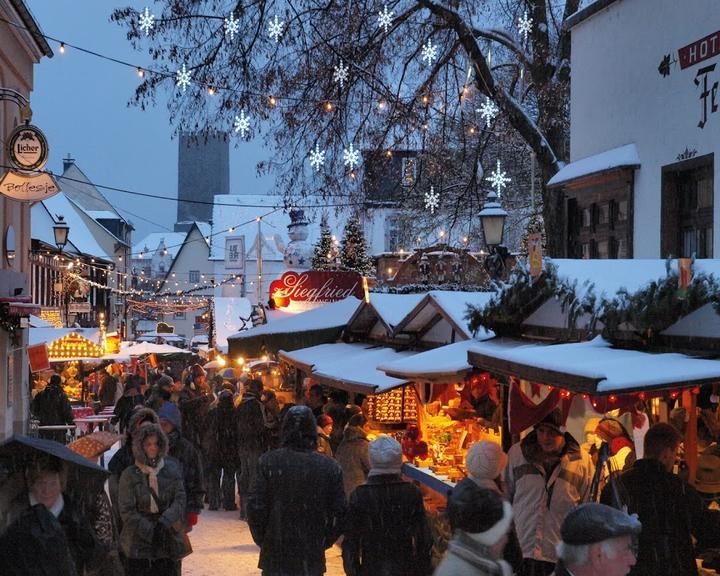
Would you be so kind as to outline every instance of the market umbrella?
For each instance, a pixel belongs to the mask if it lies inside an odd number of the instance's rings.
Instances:
[[[222,377],[226,379],[233,380],[236,378],[235,372],[233,368],[229,367],[227,368],[221,372]]]
[[[84,436],[67,445],[69,449],[92,461],[94,461],[102,454],[108,450],[118,441],[122,438],[122,436],[111,432],[101,431],[97,431]]]

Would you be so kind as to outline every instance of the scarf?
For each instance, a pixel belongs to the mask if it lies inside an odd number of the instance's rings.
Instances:
[[[481,545],[469,538],[461,531],[456,531],[455,535],[448,545],[448,551],[482,571],[482,573],[495,576],[512,576],[513,572],[511,566],[504,560],[495,560],[487,556],[488,552],[487,547]]]
[[[148,477],[148,481],[151,492],[150,507],[150,513],[159,513],[158,502],[157,504],[156,497],[159,493],[158,474],[164,465],[164,459],[160,458],[156,466],[153,467],[135,460],[135,465]]]

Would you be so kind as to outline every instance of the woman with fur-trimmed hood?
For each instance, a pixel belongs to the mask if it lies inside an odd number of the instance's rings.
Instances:
[[[181,471],[176,461],[166,458],[168,450],[168,439],[158,424],[151,424],[139,428],[133,436],[133,445],[134,464],[126,469],[121,475],[119,491],[119,504],[123,525],[120,541],[122,549],[128,559],[129,573],[135,575],[172,576],[176,574],[178,561],[191,552],[185,538],[185,494]]]

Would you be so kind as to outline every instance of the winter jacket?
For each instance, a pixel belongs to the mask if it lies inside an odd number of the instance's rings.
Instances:
[[[121,474],[119,496],[119,506],[123,524],[120,540],[122,550],[128,558],[138,559],[181,558],[190,552],[185,543],[185,492],[180,467],[172,458],[167,458],[168,440],[156,424],[139,429],[133,439],[133,451],[136,461],[145,461],[141,446],[147,436],[158,433],[158,441],[160,449],[160,457],[164,458],[164,465],[158,473],[157,513],[151,512],[151,500],[154,496],[151,492],[148,476],[134,463]]]
[[[203,510],[205,490],[203,470],[201,461],[198,453],[194,447],[186,438],[182,437],[179,430],[175,429],[167,435],[169,443],[169,456],[180,464],[180,470],[183,481],[186,500],[186,506],[187,512],[194,512],[199,514]]]
[[[422,495],[417,487],[402,480],[398,474],[371,475],[366,483],[357,487],[350,498],[346,520],[342,551],[345,573],[349,576],[423,576],[430,573],[430,561],[433,542],[424,507]]]
[[[114,406],[118,383],[116,378],[106,373],[101,374],[101,380],[97,395],[97,396],[102,408],[109,406]]]
[[[365,433],[361,428],[353,426],[347,426],[343,434],[343,439],[338,448],[335,454],[335,458],[342,469],[343,473],[344,490],[347,497],[359,486],[364,483],[371,467],[370,465],[368,452],[369,442]]]
[[[127,429],[129,421],[133,413],[135,407],[144,404],[144,398],[140,391],[135,388],[129,388],[117,402],[115,405],[114,412],[113,423],[118,423],[121,434]]]
[[[40,422],[40,426],[53,425],[69,425],[74,423],[72,408],[70,402],[62,388],[58,385],[49,384],[46,388],[37,394],[33,400],[31,406],[31,411],[37,417]],[[65,431],[51,431],[42,436],[59,441],[64,441]]]
[[[560,461],[548,476],[541,463],[544,455],[537,441],[537,434],[533,431],[520,442],[512,446],[508,454],[508,464],[506,476],[508,496],[513,505],[515,526],[524,557],[554,563],[557,559],[555,548],[561,539],[560,528],[563,519],[572,508],[588,499],[594,470],[590,456],[582,450],[571,434],[565,433],[565,445],[562,451]]]
[[[472,539],[461,531],[457,531],[448,545],[447,553],[435,571],[433,576],[512,576],[512,570],[507,563],[490,558],[487,549]]]
[[[208,411],[213,399],[212,394],[205,394],[199,387],[193,388],[194,384],[186,384],[178,395],[178,405],[182,418],[182,434],[187,439],[198,449],[201,447],[203,432]]]
[[[636,461],[631,468],[620,475],[617,481],[621,504],[628,506],[628,513],[637,513],[642,525],[642,531],[639,537],[639,550],[636,564],[630,571],[630,576],[694,576],[698,573],[695,560],[696,552],[692,542],[692,536],[697,538],[699,548],[709,546],[716,547],[720,538],[720,512],[706,510],[697,491],[677,476],[668,472],[658,460],[644,458]],[[602,491],[601,502],[611,505],[613,499],[610,485]]]
[[[266,426],[266,422],[264,414],[264,406],[257,395],[248,391],[243,394],[240,404],[236,407],[237,437],[237,443],[240,453],[255,453],[259,454],[264,452],[268,449],[269,443],[269,430]]]
[[[237,431],[236,415],[233,404],[232,396],[228,395],[220,398],[216,404],[210,408],[206,422],[203,449],[207,457],[208,466],[235,468],[238,460]]]
[[[312,448],[302,449],[286,446],[266,453],[260,458],[256,481],[250,493],[247,509],[248,522],[255,543],[261,547],[259,568],[270,573],[318,575],[325,573],[325,550],[331,546],[342,532],[341,522],[345,512],[345,498],[342,482],[342,471],[335,461],[320,454]]]
[[[333,451],[331,445],[329,436],[323,432],[321,428],[318,428],[318,452],[325,455],[329,457],[333,457]]]

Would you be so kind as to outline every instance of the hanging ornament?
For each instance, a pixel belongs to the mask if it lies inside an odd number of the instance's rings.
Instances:
[[[486,101],[480,108],[476,110],[485,121],[486,127],[488,127],[493,119],[495,118],[499,110],[495,104],[490,98],[486,97]]]
[[[148,36],[150,30],[154,28],[154,24],[155,16],[149,12],[149,8],[145,6],[144,12],[140,14],[139,21],[139,28],[145,32],[146,36]]]
[[[240,131],[241,138],[245,139],[247,134],[250,129],[250,117],[246,116],[244,110],[240,112],[240,116],[235,116],[234,125],[234,129],[236,133]]]
[[[523,37],[523,41],[527,41],[528,34],[532,31],[533,22],[533,18],[528,18],[527,11],[525,11],[522,18],[518,19],[518,29],[520,33]]]
[[[502,189],[504,189],[511,180],[511,178],[507,177],[506,172],[501,171],[501,164],[498,158],[497,163],[496,171],[491,173],[490,177],[486,178],[496,190],[498,197],[502,196],[501,195]]]
[[[349,167],[351,171],[359,164],[360,158],[360,151],[354,149],[353,145],[351,142],[349,149],[345,149],[343,153],[344,165]]]
[[[431,186],[429,191],[425,193],[424,202],[425,208],[430,210],[431,214],[434,214],[435,209],[439,207],[440,202],[440,198],[439,194],[434,191],[434,186]]]
[[[234,18],[234,14],[232,11],[229,17],[224,19],[224,26],[225,34],[229,34],[231,41],[234,40],[234,34],[239,32],[239,20]]]
[[[426,65],[432,65],[438,56],[438,47],[432,43],[431,38],[423,45],[422,52],[422,58]]]
[[[319,143],[316,143],[315,149],[310,153],[310,163],[313,168],[317,171],[324,165],[325,159],[325,150],[320,151],[319,147]]]
[[[349,69],[340,59],[339,65],[335,66],[334,71],[333,79],[335,82],[339,82],[341,90],[344,88],[344,82],[348,79],[349,75]]]
[[[378,26],[383,29],[386,34],[388,33],[389,29],[392,25],[394,13],[393,11],[388,11],[388,7],[385,3],[383,11],[378,13]]]
[[[285,25],[284,21],[280,21],[277,15],[275,15],[273,20],[272,18],[269,23],[268,30],[269,36],[278,42],[283,33],[284,25]]]
[[[190,84],[192,73],[186,70],[186,66],[187,65],[183,64],[182,69],[177,71],[176,76],[176,85],[182,88],[183,92],[185,92],[188,85]]]

